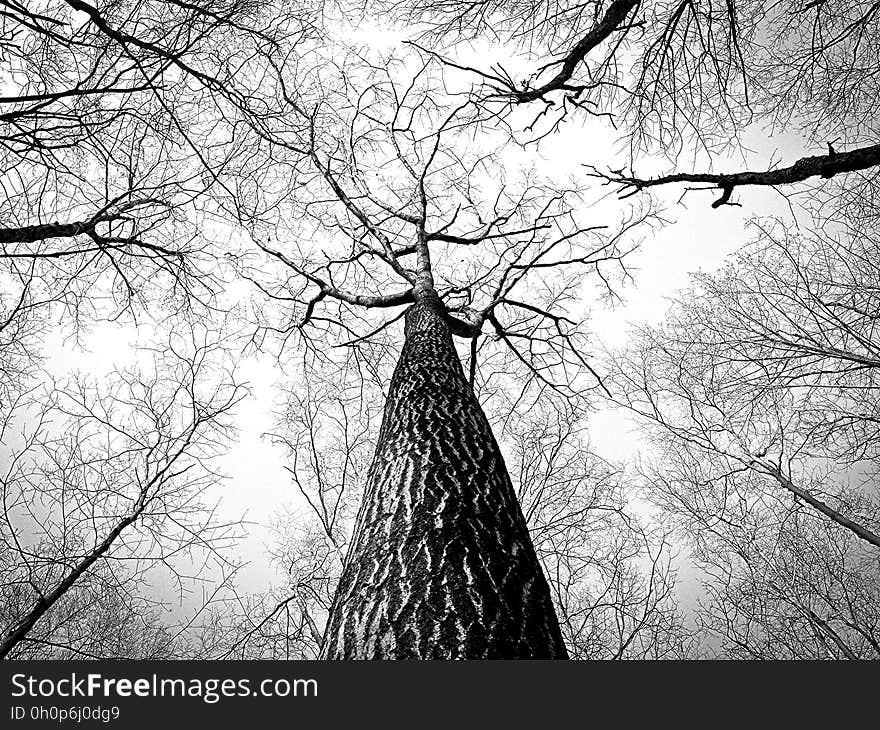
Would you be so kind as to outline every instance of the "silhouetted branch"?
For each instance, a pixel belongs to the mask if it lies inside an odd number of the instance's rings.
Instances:
[[[722,191],[722,196],[712,203],[713,209],[728,204],[733,190],[740,186],[774,186],[792,184],[817,176],[827,179],[841,173],[863,170],[880,165],[880,144],[878,144],[839,153],[831,148],[828,154],[801,158],[788,167],[763,172],[749,171],[722,174],[704,173],[676,173],[655,178],[640,178],[617,171],[603,173],[590,166],[593,175],[610,183],[620,185],[619,191],[623,199],[647,188],[676,183],[709,183]]]

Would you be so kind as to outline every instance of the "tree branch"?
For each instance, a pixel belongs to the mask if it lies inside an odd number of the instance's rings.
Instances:
[[[561,68],[553,78],[544,84],[534,89],[516,90],[513,95],[518,103],[526,103],[543,98],[545,94],[557,90],[580,92],[585,87],[568,85],[578,65],[584,61],[589,53],[622,25],[631,11],[639,5],[639,0],[616,0],[610,4],[601,20],[585,35],[579,40],[561,61]]]
[[[30,243],[53,238],[68,238],[93,232],[101,219],[90,219],[90,220],[67,223],[51,223],[17,227],[0,228],[0,243]]]
[[[861,539],[870,543],[876,547],[880,548],[880,536],[846,517],[823,502],[797,486],[785,475],[779,467],[765,460],[753,459],[752,463],[758,466],[761,471],[773,477],[780,485],[824,515],[852,532]]]
[[[722,196],[711,204],[714,209],[728,203],[734,188],[747,185],[772,186],[796,183],[817,176],[828,179],[837,174],[862,170],[880,165],[880,143],[844,152],[838,152],[829,144],[829,154],[804,157],[787,167],[762,172],[750,171],[723,174],[701,173],[678,173],[652,178],[641,178],[623,175],[621,171],[601,172],[591,166],[593,176],[601,178],[610,183],[620,185],[621,198],[626,198],[646,188],[675,183],[687,182],[712,184],[722,191]]]
[[[309,315],[317,302],[326,297],[330,297],[350,304],[369,308],[392,307],[414,302],[412,289],[407,289],[394,293],[382,295],[367,295],[351,293],[337,288],[318,276],[303,269],[282,253],[257,242],[258,246],[264,251],[283,263],[298,274],[319,287],[320,293],[309,305]]]

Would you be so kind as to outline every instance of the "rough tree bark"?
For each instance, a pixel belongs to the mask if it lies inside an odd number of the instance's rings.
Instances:
[[[432,289],[418,296],[406,314],[405,343],[390,386],[377,446],[346,561],[331,609],[321,656],[330,659],[412,659],[567,658],[550,593],[502,457],[487,420],[463,372],[453,341],[445,308]]]

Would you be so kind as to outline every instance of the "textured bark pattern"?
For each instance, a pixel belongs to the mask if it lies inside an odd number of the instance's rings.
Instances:
[[[500,452],[488,422],[463,373],[440,302],[432,297],[413,305],[407,313],[405,344],[392,380],[377,447],[346,563],[330,615],[322,654],[327,659],[566,658],[566,654],[548,588]]]

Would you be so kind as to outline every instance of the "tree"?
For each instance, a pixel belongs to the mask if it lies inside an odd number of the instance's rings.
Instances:
[[[572,659],[665,659],[693,657],[697,651],[674,596],[676,577],[669,535],[641,510],[635,494],[628,488],[625,470],[596,456],[590,449],[585,420],[569,410],[560,411],[547,406],[521,414],[507,426],[514,482],[540,559],[546,570],[567,648]]]
[[[707,574],[708,602],[700,614],[705,630],[722,638],[724,648],[736,657],[878,658],[878,567],[880,559],[880,511],[875,484],[878,466],[877,383],[880,349],[876,334],[880,274],[874,213],[864,229],[827,225],[823,235],[790,234],[777,222],[760,225],[757,240],[737,255],[722,274],[699,276],[695,287],[683,293],[661,329],[643,329],[631,349],[616,356],[612,378],[622,404],[650,422],[659,457],[644,473],[649,493],[674,519]]]
[[[675,578],[668,544],[631,512],[622,472],[590,453],[583,421],[572,408],[542,398],[541,403],[506,415],[497,395],[485,397],[482,403],[498,437],[532,540],[549,585],[566,647],[571,658],[664,658],[692,656],[692,642],[671,594]],[[230,656],[271,656],[279,658],[315,658],[320,652],[323,633],[362,496],[367,472],[375,448],[383,398],[381,382],[336,370],[323,374],[312,367],[302,367],[301,385],[291,393],[275,438],[288,449],[290,478],[303,499],[302,508],[285,511],[278,519],[279,543],[272,557],[287,578],[271,602],[249,611],[248,632],[238,635]],[[378,367],[394,366],[390,354]]]
[[[140,1],[89,4],[80,0],[50,0],[34,3],[6,3],[0,24],[0,47],[6,84],[0,103],[0,179],[5,197],[0,209],[0,419],[3,425],[4,519],[2,655],[11,657],[182,656],[192,627],[171,626],[158,615],[162,599],[142,590],[145,583],[177,581],[181,599],[200,583],[182,566],[200,557],[220,571],[205,600],[211,606],[228,587],[235,566],[225,551],[234,526],[213,525],[197,496],[220,478],[208,468],[210,451],[219,451],[231,432],[225,419],[241,392],[206,364],[220,346],[196,342],[188,352],[174,332],[229,318],[227,257],[236,251],[226,207],[259,215],[260,172],[271,155],[263,129],[278,111],[273,72],[295,62],[290,48],[315,36],[304,3]],[[99,319],[143,321],[177,344],[161,359],[147,349],[141,355],[166,373],[119,372],[105,387],[84,380],[58,385],[39,369],[45,336],[56,331],[75,338]],[[201,380],[222,380],[220,391],[205,395]],[[196,617],[209,606],[191,607]]]
[[[236,539],[236,525],[218,522],[200,496],[219,476],[210,466],[229,430],[228,414],[244,393],[237,384],[215,377],[217,345],[196,335],[192,341],[171,340],[149,369],[120,373],[101,385],[83,377],[20,397],[3,422],[1,436],[7,464],[0,483],[2,502],[0,584],[4,599],[0,657],[165,657],[181,650],[175,642],[183,632],[157,621],[158,590],[145,595],[140,586],[167,582],[182,595],[198,586],[200,575],[215,570],[235,572],[225,547]],[[139,640],[131,642],[132,632],[143,632]]]
[[[876,124],[878,9],[875,3],[733,3],[617,1],[605,3],[422,3],[417,0],[382,4],[420,27],[419,49],[478,82],[479,105],[509,125],[518,139],[537,143],[581,116],[609,119],[631,154],[620,169],[598,170],[585,152],[584,165],[598,181],[615,186],[623,198],[677,184],[703,184],[719,193],[712,206],[739,205],[732,193],[753,186],[773,187],[786,195],[809,191],[797,200],[813,218],[802,236],[784,232],[784,222],[764,227],[764,246],[743,255],[724,277],[704,277],[659,330],[646,329],[632,349],[618,357],[608,387],[614,398],[652,421],[661,459],[646,471],[647,490],[675,519],[710,577],[711,604],[705,626],[724,637],[726,650],[770,657],[774,640],[791,656],[871,656],[877,639],[870,616],[875,610],[876,501],[861,473],[873,447],[873,381],[876,267],[872,267],[878,162]],[[801,131],[807,153],[800,160],[715,172],[720,153],[741,152],[745,133],[759,126],[762,133]],[[520,81],[501,64],[485,63],[487,38],[516,65],[536,69]],[[673,170],[650,177],[632,171],[645,152],[667,156]],[[679,166],[683,151],[693,158],[693,169]],[[469,41],[479,43],[480,61],[473,62]],[[798,633],[816,638],[812,648],[797,640]]]
[[[480,122],[479,111],[468,99],[445,96],[432,81],[433,63],[412,71],[391,62],[361,85],[345,77],[321,104],[308,110],[304,102],[295,102],[312,129],[305,150],[313,166],[315,192],[301,197],[302,213],[274,222],[273,232],[252,228],[255,241],[284,272],[276,285],[264,270],[244,272],[268,295],[286,307],[284,322],[265,325],[287,337],[297,333],[318,362],[331,357],[311,342],[341,331],[349,345],[362,345],[401,317],[365,326],[357,309],[380,310],[405,306],[404,345],[389,386],[379,438],[323,642],[322,655],[333,658],[563,657],[565,650],[550,594],[499,448],[473,388],[484,325],[489,325],[508,362],[523,374],[522,390],[546,389],[576,398],[596,387],[576,323],[564,308],[581,284],[576,271],[594,270],[609,289],[627,249],[626,234],[651,218],[650,210],[635,214],[612,233],[579,223],[571,204],[579,192],[547,188],[526,175],[520,183],[507,183],[495,155],[467,143],[470,127]],[[285,251],[268,237],[283,241],[286,221],[313,221],[326,245]],[[513,292],[541,276],[544,300],[522,300]],[[464,374],[452,335],[470,341],[470,376]],[[301,228],[289,237],[302,241]]]
[[[366,5],[416,24],[404,51],[354,50],[315,20],[328,6],[225,0],[198,2],[47,0],[40,5],[7,4],[0,26],[10,96],[0,97],[3,209],[0,234],[0,419],[24,438],[7,440],[5,653],[11,656],[117,656],[137,625],[145,628],[144,655],[387,657],[659,657],[692,655],[693,642],[674,604],[669,519],[709,576],[698,623],[734,656],[870,656],[875,647],[877,504],[863,477],[876,463],[875,216],[879,149],[874,120],[880,31],[877,3],[635,0],[577,3],[395,0]],[[202,484],[215,480],[194,445],[201,434],[219,451],[236,387],[200,399],[184,356],[176,385],[126,374],[107,391],[82,383],[33,392],[42,341],[57,323],[74,336],[97,319],[149,316],[161,327],[239,316],[236,273],[254,285],[253,346],[280,347],[281,364],[299,376],[277,437],[290,448],[292,477],[313,517],[277,555],[289,571],[289,591],[257,596],[210,593],[185,627],[166,626],[139,588],[157,561],[214,545],[196,524],[170,536],[150,516],[181,527]],[[681,184],[707,185],[721,209],[746,189],[775,188],[816,217],[806,232],[793,235],[780,223],[760,222],[761,237],[723,276],[703,277],[660,330],[649,329],[601,375],[586,324],[592,299],[616,300],[639,235],[661,220],[654,203],[661,189]],[[581,430],[602,393],[648,419],[663,461],[642,470],[652,511],[633,498],[625,472],[593,455]],[[583,177],[569,181],[540,174],[543,140],[580,124],[615,126],[629,152],[623,166],[605,171],[583,144]],[[746,134],[760,125],[762,133],[799,130],[804,150],[777,164],[747,158]],[[215,552],[221,590],[231,567]],[[114,419],[120,408],[137,416],[131,429]],[[625,203],[610,202],[601,185],[615,186]],[[173,410],[187,411],[183,425],[163,420]],[[647,176],[647,153],[665,165]],[[40,542],[21,541],[23,520]],[[40,508],[27,511],[29,494],[43,495]],[[185,475],[173,470],[185,458],[195,463]]]

